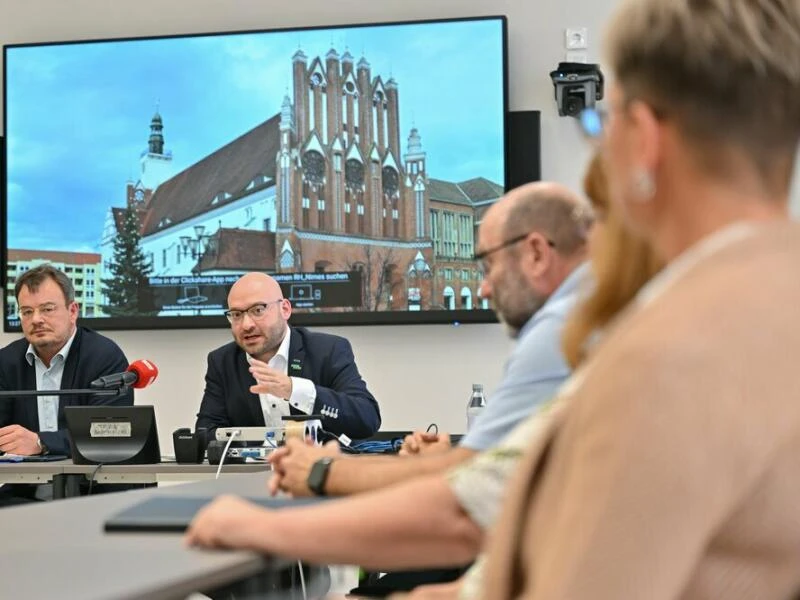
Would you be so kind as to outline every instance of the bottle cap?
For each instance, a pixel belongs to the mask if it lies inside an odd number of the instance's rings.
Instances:
[[[478,391],[483,391],[483,384],[481,384],[473,383],[472,386],[473,392]]]

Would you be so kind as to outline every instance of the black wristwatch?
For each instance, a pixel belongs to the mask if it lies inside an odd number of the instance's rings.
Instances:
[[[333,457],[324,457],[315,462],[312,467],[307,478],[307,486],[313,493],[319,496],[325,496],[325,484],[329,473],[330,467],[333,461]]]

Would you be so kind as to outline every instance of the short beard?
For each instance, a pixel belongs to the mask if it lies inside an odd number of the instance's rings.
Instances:
[[[251,353],[250,352],[250,356],[259,360],[262,360],[261,357],[271,354],[273,356],[277,351],[280,346],[280,341],[277,344],[270,348],[268,343],[266,343]],[[241,348],[244,350],[247,352],[246,348]]]
[[[516,339],[519,335],[520,329],[516,327],[511,325],[506,319],[503,313],[499,310],[495,308],[496,317],[497,315],[498,320],[508,336],[512,339]]]
[[[500,297],[500,303],[495,301],[494,308],[497,317],[511,339],[516,339],[525,325],[542,307],[548,298],[539,296],[519,282],[518,286],[514,291],[516,295],[512,291],[511,297]]]
[[[259,360],[266,355],[270,355],[274,356],[283,341],[283,336],[279,336],[282,331],[285,335],[289,335],[285,321],[268,331],[267,339],[264,344],[252,352],[248,352],[247,348],[237,340],[235,335],[233,335],[235,341],[239,347],[251,356]]]

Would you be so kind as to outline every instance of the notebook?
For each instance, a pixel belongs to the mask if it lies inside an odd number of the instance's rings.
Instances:
[[[104,526],[105,532],[184,532],[197,512],[215,498],[211,496],[201,497],[159,496],[143,501],[120,512],[105,521]],[[311,498],[245,498],[249,501],[267,508],[276,509],[306,506],[325,501],[326,498],[315,497]]]

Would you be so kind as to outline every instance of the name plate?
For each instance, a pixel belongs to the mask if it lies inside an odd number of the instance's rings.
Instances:
[[[90,437],[95,438],[114,438],[131,437],[131,422],[92,422],[90,426]]]

